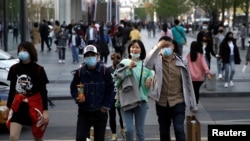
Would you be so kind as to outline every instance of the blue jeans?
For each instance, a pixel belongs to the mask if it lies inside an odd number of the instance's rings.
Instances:
[[[178,49],[179,51],[179,55],[182,56],[183,52],[183,44],[177,44]]]
[[[171,125],[171,119],[173,122],[174,129],[176,140],[177,141],[185,141],[186,139],[185,130],[184,130],[185,112],[185,102],[174,105],[176,106],[170,107],[169,106],[165,107],[161,106],[156,103],[156,112],[158,117],[158,121],[160,130],[160,141],[171,141],[170,129]]]
[[[220,58],[217,58],[217,68],[218,74],[222,74],[223,63],[222,62]]]
[[[137,141],[145,141],[144,126],[146,115],[148,107],[148,103],[144,101],[140,103],[142,104],[141,105],[129,110],[125,111],[121,110],[122,117],[125,125],[125,135],[126,141],[134,141],[134,137],[133,136],[134,132],[133,127],[133,116],[135,119],[135,127],[137,139]]]
[[[82,111],[78,110],[77,128],[76,135],[76,141],[86,141],[86,137],[87,139],[89,136],[91,126],[93,126],[94,130],[94,137],[95,141],[104,141],[105,139],[105,135],[106,127],[107,123],[108,115],[107,113],[103,113],[99,110],[95,111]]]
[[[79,61],[79,48],[76,46],[72,46],[72,51],[73,63],[78,63]]]
[[[230,58],[229,63],[224,63],[225,69],[225,82],[229,82],[229,81],[233,80],[234,75],[235,71],[235,68],[234,55],[230,55]],[[231,68],[230,77],[229,76],[229,71]]]

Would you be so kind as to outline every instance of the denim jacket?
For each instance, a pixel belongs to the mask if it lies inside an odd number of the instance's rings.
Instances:
[[[77,85],[81,83],[84,84],[84,90],[85,100],[82,104],[77,102],[80,112],[81,110],[88,111],[95,111],[101,109],[99,108],[104,108],[108,110],[111,108],[114,98],[114,89],[113,80],[111,76],[111,72],[106,67],[99,63],[97,63],[96,68],[97,69],[92,70],[88,70],[87,65],[83,65],[83,67],[79,68],[76,72],[70,86],[71,96],[76,100],[78,94],[77,93]]]

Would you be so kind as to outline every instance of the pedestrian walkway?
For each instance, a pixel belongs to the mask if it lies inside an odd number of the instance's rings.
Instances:
[[[55,51],[55,46],[53,43],[52,51],[48,52],[40,52],[39,53],[40,49],[38,49],[38,63],[44,66],[48,76],[50,82],[48,86],[49,97],[56,99],[64,99],[71,98],[70,94],[69,87],[72,77],[71,71],[78,68],[81,64],[72,64],[72,57],[70,48],[67,48],[66,53],[66,59],[64,64],[58,64],[58,55]],[[248,65],[245,74],[241,71],[245,62],[246,50],[240,50],[240,55],[242,61],[240,65],[236,65],[236,68],[234,80],[234,86],[232,87],[224,88],[224,84],[223,80],[216,80],[216,88],[214,91],[210,91],[203,87],[201,87],[201,96],[211,97],[222,96],[250,96],[250,88],[249,90],[250,82],[250,65]],[[142,40],[145,46],[147,52],[156,45],[160,37],[159,31],[157,32],[155,38],[149,37],[146,30],[142,30]],[[189,51],[190,43],[195,40],[195,35],[191,33],[187,35],[187,43],[182,50],[184,58]],[[216,60],[213,56],[211,62],[211,72],[217,74]],[[13,50],[9,52],[15,56],[17,56],[16,51],[17,50]],[[111,66],[111,61],[109,56],[107,66]],[[110,48],[112,54],[114,50]],[[81,57],[80,62],[84,61]]]
[[[75,69],[79,68],[80,63],[78,64],[73,64],[72,61],[71,50],[67,47],[66,54],[66,60],[64,64],[58,64],[58,56],[56,51],[55,53],[55,47],[53,44],[51,52],[38,52],[39,57],[38,63],[44,66],[50,82],[47,86],[48,88],[48,93],[49,97],[56,100],[65,99],[71,99],[70,90],[69,88],[72,77],[71,71]],[[209,91],[202,86],[201,91],[201,97],[236,96],[250,96],[250,88],[249,90],[250,82],[250,67],[249,65],[245,73],[242,73],[241,70],[243,66],[245,58],[245,51],[240,50],[240,53],[242,61],[241,65],[236,65],[236,69],[234,83],[234,87],[223,88],[224,84],[223,80],[216,80],[216,89],[213,91]],[[154,101],[149,101],[149,108],[145,124],[145,133],[147,141],[159,141],[159,127],[157,121],[156,113],[155,112]],[[207,140],[207,124],[216,124],[214,120],[212,119],[203,106],[200,102],[199,109],[197,115],[201,123],[202,133],[202,139],[203,141]],[[142,40],[146,48],[147,52],[153,47],[158,44],[157,43],[160,36],[158,32],[155,38],[151,37],[148,37],[146,30],[142,30]],[[195,40],[193,37],[188,35],[187,40],[187,44],[188,45],[184,46],[183,52],[184,56],[189,52],[189,47],[191,42]],[[211,64],[211,72],[216,74],[216,59],[212,57]],[[15,56],[16,56],[16,50],[14,50],[9,52]],[[110,57],[106,66],[111,65]],[[107,134],[110,134],[110,130],[107,130]],[[172,136],[174,134],[172,130],[171,132]],[[46,140],[49,141],[57,141],[55,140]],[[83,61],[82,57],[80,61]]]

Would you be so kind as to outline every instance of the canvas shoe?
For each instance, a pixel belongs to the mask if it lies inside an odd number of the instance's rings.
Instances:
[[[230,80],[230,84],[228,85],[233,86],[234,85],[232,80],[231,82]]]
[[[117,134],[112,134],[112,138],[111,139],[112,141],[116,141],[117,139]]]
[[[222,74],[219,74],[218,79],[222,79]]]
[[[62,60],[59,60],[58,62],[59,64],[62,63]]]
[[[228,87],[228,83],[226,82],[224,85],[225,89],[226,88]]]

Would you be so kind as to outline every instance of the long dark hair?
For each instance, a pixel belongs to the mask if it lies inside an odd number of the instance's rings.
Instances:
[[[195,62],[197,59],[197,58],[199,51],[199,43],[195,41],[194,40],[191,44],[190,49],[190,56],[191,62]]]

